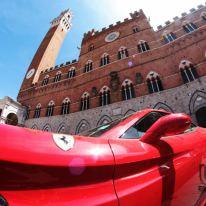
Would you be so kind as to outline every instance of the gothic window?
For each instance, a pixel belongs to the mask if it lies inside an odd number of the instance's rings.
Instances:
[[[126,47],[121,47],[118,52],[118,59],[123,59],[128,57],[129,55],[128,51]]]
[[[31,109],[29,105],[27,108],[26,106],[26,114],[25,119],[28,120],[30,116],[30,113]]]
[[[75,77],[76,74],[75,67],[72,67],[69,69],[68,76],[69,79]]]
[[[48,124],[46,124],[43,129],[43,131],[50,132],[52,131],[51,126]]]
[[[86,92],[82,95],[81,99],[81,103],[80,108],[81,111],[89,109],[89,105],[90,107],[89,103],[90,105],[89,98],[89,94],[90,93]]]
[[[133,33],[135,33],[139,32],[139,30],[137,26],[136,26],[134,27],[133,28]]]
[[[128,100],[134,98],[135,98],[135,93],[132,81],[128,79],[126,79],[122,84],[121,93],[122,91],[122,99],[124,100]]]
[[[179,67],[183,82],[186,83],[193,81],[199,77],[198,73],[197,73],[196,69],[192,63],[186,60],[182,60],[179,66]]]
[[[164,32],[163,36],[165,43],[169,43],[173,41],[177,38],[175,34],[172,32],[167,33],[169,32],[165,33]]]
[[[92,70],[93,68],[93,63],[90,59],[86,64],[84,68],[84,73],[86,73]]]
[[[94,45],[92,44],[90,45],[89,46],[88,51],[90,51],[94,50]]]
[[[197,25],[193,24],[195,23],[189,22],[191,23],[185,23],[183,24],[183,28],[186,33],[188,33],[192,32],[197,29]]]
[[[140,40],[137,47],[138,47],[138,51],[141,53],[145,52],[149,50],[150,50],[150,48],[147,42],[143,40]]]
[[[59,133],[64,134],[66,129],[64,124],[60,125],[57,131],[57,133]]]
[[[89,122],[87,120],[83,119],[82,119],[77,126],[76,131],[75,133],[78,134],[88,130],[91,128]]]
[[[60,71],[56,73],[54,80],[54,82],[57,82],[61,80],[61,75],[62,75]]]
[[[153,93],[158,92],[163,90],[163,88],[161,80],[159,76],[156,72],[150,72],[147,76],[147,82],[149,93]]]
[[[55,101],[50,101],[47,107],[46,116],[48,117],[53,116],[55,103],[53,102]]]
[[[42,82],[42,86],[44,86],[48,84],[49,80],[49,75],[46,75],[43,80]]]
[[[201,14],[201,18],[204,19],[202,20],[206,22],[206,12],[202,12]]]
[[[109,59],[109,55],[105,53],[105,54],[102,55],[101,59],[100,66],[102,66],[106,65],[110,63]]]
[[[31,128],[31,129],[35,130],[39,130],[38,129],[37,125],[33,125]]]
[[[111,117],[110,117],[106,115],[105,115],[101,117],[97,123],[97,127],[107,124],[111,122],[112,122],[112,121]]]
[[[70,99],[69,98],[65,98],[62,104],[61,115],[69,114],[70,108]]]
[[[41,104],[39,103],[36,107],[35,111],[34,112],[34,118],[39,118],[41,113]]]
[[[100,102],[100,106],[104,106],[110,104],[110,89],[106,86],[104,86],[100,91],[99,98]]]

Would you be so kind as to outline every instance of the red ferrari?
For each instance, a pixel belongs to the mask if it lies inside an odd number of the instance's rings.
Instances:
[[[78,135],[55,134],[4,125],[0,125],[0,206],[123,206],[206,206],[206,129],[195,127],[191,122],[190,117],[184,114],[172,114],[164,111],[148,109],[99,127]]]

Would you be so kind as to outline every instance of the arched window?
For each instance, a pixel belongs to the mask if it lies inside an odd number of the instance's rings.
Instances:
[[[102,66],[106,65],[110,63],[109,59],[109,55],[105,53],[105,54],[102,55],[100,63],[100,66]]]
[[[66,129],[66,128],[65,124],[61,124],[57,130],[57,134],[58,133],[64,134]]]
[[[47,107],[46,116],[48,117],[53,116],[55,103],[53,102],[55,101],[50,101]]]
[[[150,48],[147,42],[143,40],[140,40],[137,47],[138,47],[138,51],[141,53],[145,52],[149,50],[150,50]]]
[[[128,79],[126,79],[122,84],[122,89],[121,87],[122,91],[121,89],[122,95],[122,99],[124,100],[128,100],[134,98],[135,98],[135,93],[132,81]]]
[[[54,80],[54,82],[57,82],[61,80],[61,72],[60,71],[56,73]]]
[[[176,39],[176,35],[172,32],[165,31],[163,34],[163,38],[165,42],[165,43],[169,43],[175,40]]]
[[[100,91],[99,97],[100,99],[100,106],[104,106],[110,104],[110,89],[106,86],[104,86]]]
[[[181,74],[183,82],[186,83],[193,81],[199,77],[198,73],[197,73],[196,69],[193,64],[189,61],[185,60],[182,60],[179,66],[179,67]]]
[[[92,43],[90,46],[89,44],[88,51],[90,51],[94,50],[94,45]]]
[[[49,75],[46,75],[43,80],[42,82],[42,86],[44,86],[48,84],[49,80]]]
[[[155,72],[150,72],[147,76],[147,82],[149,93],[153,93],[158,92],[163,90],[162,82],[161,81],[159,75]]]
[[[123,59],[128,57],[129,55],[128,51],[126,47],[121,47],[118,52],[118,59]]]
[[[70,108],[70,99],[69,98],[65,98],[62,104],[61,115],[69,114]]]
[[[76,71],[75,67],[71,67],[69,70],[68,74],[68,78],[73,78],[76,74],[76,73],[75,69]]]
[[[80,108],[81,111],[89,109],[89,105],[90,107],[89,103],[90,105],[89,98],[89,94],[90,93],[86,92],[82,95],[81,99],[81,103]]]
[[[38,130],[38,128],[36,124],[34,124],[31,128],[31,129],[36,130]]]
[[[133,33],[135,33],[139,32],[139,30],[137,26],[134,26],[133,29]]]
[[[26,110],[25,120],[28,120],[30,118],[30,114],[31,108],[32,107],[28,106],[27,105]]]
[[[51,126],[48,124],[47,124],[43,127],[43,131],[50,132],[52,131]]]
[[[90,60],[88,60],[84,68],[84,73],[91,71],[93,68],[93,62]]]
[[[41,104],[40,103],[36,106],[34,114],[34,118],[39,118],[41,113]]]
[[[81,133],[90,129],[91,127],[88,121],[84,119],[82,119],[78,124],[76,128],[76,130],[75,134],[77,134]]]
[[[184,22],[183,24],[183,28],[186,33],[188,33],[192,32],[197,29],[197,25],[193,24],[195,23],[189,22]]]
[[[204,19],[202,20],[206,22],[206,12],[202,12],[201,14],[201,18]]]

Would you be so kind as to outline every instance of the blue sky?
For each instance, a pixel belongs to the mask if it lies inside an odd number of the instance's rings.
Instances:
[[[94,28],[97,30],[130,16],[129,13],[142,8],[151,20],[151,24],[155,27],[160,24],[164,24],[165,21],[170,20],[174,17],[200,4],[204,4],[204,0],[183,0],[179,1],[175,0],[171,1],[163,0],[158,0],[154,1],[148,0],[82,0],[0,0],[0,70],[1,74],[0,79],[0,98],[6,96],[10,96],[15,99],[27,69],[41,41],[49,28],[50,22],[54,17],[58,16],[61,11],[71,7],[74,16],[72,29],[68,34],[61,49],[59,56],[57,60],[57,64],[65,62],[73,59],[78,58],[78,51],[77,47],[81,45],[81,41],[83,33]]]

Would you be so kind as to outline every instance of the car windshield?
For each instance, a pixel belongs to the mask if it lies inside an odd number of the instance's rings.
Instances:
[[[161,112],[157,112],[155,111],[150,113],[139,120],[132,126],[126,131],[125,132],[121,137],[121,138],[126,139],[137,139],[143,136],[147,131],[157,120],[166,115],[168,115],[167,113]]]
[[[77,135],[83,136],[96,137],[102,136],[101,135],[103,134],[114,127],[122,121],[131,116],[133,114],[129,114],[131,115],[128,115],[122,118],[118,119],[115,120],[109,123],[104,124],[96,128],[83,132]]]

